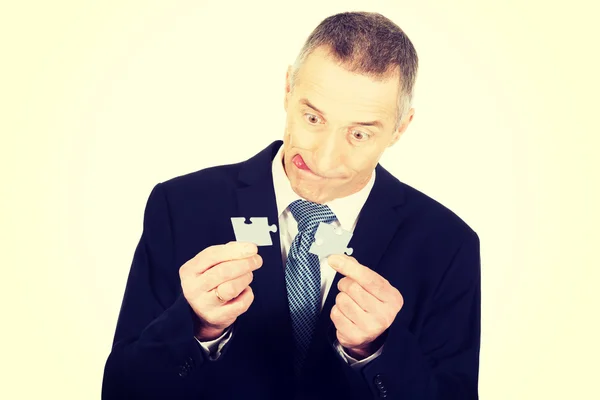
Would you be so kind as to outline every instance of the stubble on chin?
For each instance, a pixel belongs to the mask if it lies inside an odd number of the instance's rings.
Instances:
[[[319,198],[320,191],[315,187],[313,183],[309,182],[303,181],[297,177],[296,177],[295,181],[291,185],[294,192],[303,198],[313,202]]]

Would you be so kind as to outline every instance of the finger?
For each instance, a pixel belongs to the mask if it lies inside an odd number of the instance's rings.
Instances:
[[[350,343],[355,334],[359,329],[353,322],[346,317],[336,304],[331,309],[330,317],[336,328],[338,340],[342,346],[348,346],[354,343]]]
[[[341,274],[354,280],[368,292],[384,303],[385,302],[391,300],[392,294],[388,292],[389,282],[383,277],[367,267],[361,264],[353,257],[341,254],[328,256],[328,264],[335,270]]]
[[[262,257],[256,253],[254,256],[238,260],[226,261],[219,264],[210,269],[201,275],[201,281],[199,284],[199,288],[205,291],[209,291],[226,282],[237,278],[259,268],[262,264]]]
[[[348,277],[344,277],[338,281],[338,285],[337,286],[340,291],[345,293],[363,310],[368,313],[375,313],[380,312],[384,303],[367,291],[354,280]]]
[[[213,309],[208,315],[204,316],[205,321],[209,324],[220,324],[223,320],[230,319],[234,320],[241,314],[247,311],[253,302],[254,298],[253,292],[250,286],[246,286],[246,287],[239,296],[226,303],[221,303],[212,292],[207,293],[208,295],[212,294],[220,306]]]
[[[224,311],[234,313],[238,315],[238,316],[247,311],[253,302],[254,298],[254,294],[251,287],[247,286],[238,297],[229,302],[223,307]]]
[[[350,321],[359,329],[364,332],[368,332],[372,326],[371,321],[374,319],[360,307],[344,292],[340,292],[336,298],[335,304],[337,309]]]
[[[219,307],[224,315],[229,314],[233,312],[245,312],[250,305],[253,300],[254,296],[251,286],[246,286],[238,296],[225,303],[220,302],[220,300],[213,294],[216,300],[223,307]],[[212,294],[213,290],[208,294]]]
[[[222,262],[250,257],[258,252],[257,246],[254,243],[233,241],[226,244],[210,246],[199,253],[182,267],[180,271],[182,278],[203,273],[212,267]]]
[[[240,295],[241,292],[252,282],[253,278],[253,273],[249,272],[235,279],[225,282],[221,284],[214,289],[218,291],[219,296],[227,302],[230,301]],[[218,298],[216,299],[220,302]]]

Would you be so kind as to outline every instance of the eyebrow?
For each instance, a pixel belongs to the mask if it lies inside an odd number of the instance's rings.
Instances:
[[[372,126],[376,127],[380,129],[383,129],[383,124],[378,120],[374,120],[376,121],[360,122],[353,122],[351,123],[355,125],[366,126]],[[320,110],[315,106],[307,99],[306,98],[302,98],[299,102],[304,105],[305,105],[319,113],[325,116],[325,113]]]

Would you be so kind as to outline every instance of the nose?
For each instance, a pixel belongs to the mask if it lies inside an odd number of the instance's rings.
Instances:
[[[337,168],[342,162],[343,143],[344,137],[337,132],[330,132],[330,133],[323,135],[318,144],[318,147],[315,153],[316,158],[315,161],[315,166],[317,169],[317,173],[325,174],[326,175]]]

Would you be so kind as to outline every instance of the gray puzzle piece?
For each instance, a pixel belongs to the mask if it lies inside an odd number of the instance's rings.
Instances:
[[[354,249],[346,247],[351,239],[353,234],[340,228],[336,228],[330,224],[321,222],[318,227],[315,233],[315,241],[310,247],[309,252],[318,256],[320,260],[334,254],[341,254],[345,252],[347,255],[351,255]]]
[[[235,236],[237,241],[254,243],[258,246],[263,246],[272,245],[272,242],[270,232],[277,232],[277,226],[268,224],[268,217],[251,217],[250,219],[251,223],[245,223],[246,218],[242,217],[231,217],[231,220]]]

